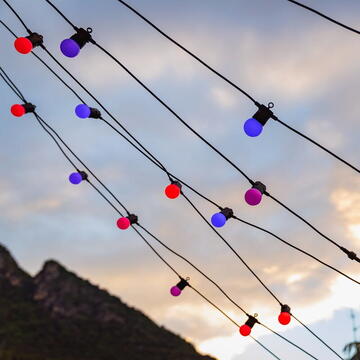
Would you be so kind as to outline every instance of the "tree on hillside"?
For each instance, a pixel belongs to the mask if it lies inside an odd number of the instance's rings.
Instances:
[[[355,354],[348,360],[360,360],[360,342],[352,342],[354,343],[347,344],[344,349],[344,352],[348,353],[349,356],[355,349]]]

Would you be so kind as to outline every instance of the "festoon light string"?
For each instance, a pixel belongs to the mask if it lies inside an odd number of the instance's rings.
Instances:
[[[278,118],[271,109],[275,106],[270,102],[268,106],[262,105],[257,101],[247,92],[228,78],[216,70],[205,61],[167,34],[151,21],[128,3],[123,0],[116,0],[119,2],[130,10],[144,21],[164,37],[174,44],[212,72],[245,96],[257,106],[258,110],[252,117],[245,122],[244,126],[244,130],[247,135],[251,137],[257,137],[262,133],[263,128],[270,119],[273,119],[288,129],[312,143],[360,174],[360,170],[333,152],[301,132],[292,127]],[[297,1],[287,0],[298,5],[300,4]],[[302,4],[301,5],[309,10],[316,11]],[[317,12],[328,19],[331,19],[318,12]],[[345,25],[341,24],[341,26],[346,27]]]
[[[224,209],[214,201],[210,199],[176,176],[168,171],[163,165],[159,165],[160,161],[152,155],[151,158],[142,150],[130,141],[117,129],[102,117],[99,118],[127,141],[144,156],[167,174],[171,182],[171,184],[165,188],[166,195],[170,198],[176,198],[180,193],[180,189],[183,184],[185,186],[202,198],[223,211]],[[262,231],[274,237],[278,240],[298,251],[304,254],[353,281],[359,285],[359,282],[314,256],[286,241],[270,231],[246,221],[233,214],[233,218],[247,225]],[[48,54],[72,79],[104,109],[114,121],[118,124],[144,149],[150,154],[151,154],[132,134],[128,132],[126,128],[107,110],[102,103],[77,80],[43,45],[42,46]],[[68,88],[79,100],[83,102],[80,96],[50,67],[37,55],[33,51],[32,54]],[[87,112],[86,116],[90,116],[92,111],[99,115],[99,112],[94,109],[90,108],[86,105],[83,104],[78,106],[85,109],[85,111],[77,111],[77,115],[83,117],[82,114]],[[0,22],[12,35],[16,37],[16,35],[1,19]],[[215,225],[217,223],[215,218],[223,216],[220,212],[213,216]]]
[[[87,116],[90,115],[91,111],[87,114]],[[98,111],[94,112],[97,114],[98,114]],[[98,117],[97,115],[96,117]],[[78,115],[79,115],[79,114],[78,113]]]
[[[265,189],[264,185],[259,182],[255,182],[252,189],[247,192],[245,197],[249,203],[252,202],[258,202],[261,197],[261,190]],[[343,251],[347,254],[349,258],[359,261],[355,253],[346,249],[337,244],[331,239],[324,234],[317,230],[312,224],[308,222],[304,219],[302,219],[304,222],[319,234],[326,239],[339,247]],[[73,76],[63,67],[43,45],[40,46],[53,58],[54,62],[55,61],[88,93],[102,106],[97,99],[92,96]],[[123,126],[105,109],[104,109],[108,114],[118,125],[122,127],[125,132],[127,132],[144,150],[144,148]],[[284,204],[280,202],[275,198],[271,196],[273,199],[286,208],[296,216],[299,216]],[[288,243],[284,241],[282,242],[308,255],[308,254]],[[236,219],[244,223],[245,224],[250,225],[249,223],[237,217],[233,217]],[[169,174],[162,164],[161,165],[162,169]],[[193,188],[189,187],[199,195],[203,197],[199,192],[196,192]],[[207,198],[203,198],[209,201],[215,205],[215,203]],[[262,228],[265,232],[270,234],[272,233]],[[116,131],[118,131],[108,123],[106,123],[110,126]],[[254,226],[255,228],[262,229],[259,226]],[[279,237],[275,235],[278,240],[282,241]],[[333,267],[326,265],[336,271]],[[154,157],[150,152],[150,156],[154,158]],[[311,255],[310,256],[314,259],[317,259]],[[326,264],[320,261],[324,265]],[[11,6],[8,4],[9,8]],[[15,13],[14,9],[10,8],[14,11]],[[20,16],[17,14],[18,18]],[[122,136],[124,135],[118,133]],[[129,140],[125,138],[127,141]]]
[[[267,189],[265,185],[259,181],[254,181],[231,160],[207,140],[198,132],[194,129],[168,105],[135,75],[121,62],[107,50],[94,40],[89,31],[86,42],[92,43],[108,56],[125,71],[139,84],[173,115],[187,128],[199,138],[249,181],[252,187],[245,195],[246,202],[250,205],[257,205],[261,201],[263,194],[270,198],[293,215],[302,221],[318,234],[326,240],[331,243],[347,255],[350,260],[354,260],[360,263],[360,259],[353,250],[351,251],[342,246],[319,230],[302,216],[267,191]],[[67,51],[63,50],[68,46],[71,48],[76,45],[72,43],[75,42],[80,49],[83,45],[85,41],[79,42],[73,37],[65,40],[70,40],[72,41],[60,47],[65,56]],[[44,0],[55,10],[77,31],[79,28],[74,25],[50,0]],[[259,104],[259,109],[257,113],[259,118],[265,118],[264,113],[266,107],[269,114],[271,111],[271,104],[267,107],[263,105]]]
[[[126,220],[125,220],[126,222],[128,221]],[[89,115],[88,113],[87,115]],[[318,336],[317,338],[319,338]],[[97,113],[97,112],[96,111],[96,113]],[[76,180],[75,179],[75,181],[76,181]],[[286,313],[285,312],[285,314],[286,314]],[[285,316],[286,318],[286,315]],[[295,317],[294,316],[294,318],[295,318]]]
[[[173,296],[179,296],[185,287],[190,287],[199,295],[219,311],[240,329],[240,333],[244,336],[250,335],[252,327],[257,323],[314,359],[318,359],[302,348],[262,323],[254,316],[250,315],[241,307],[213,280],[209,277],[201,270],[186,258],[169,247],[138,222],[136,215],[131,215],[125,206],[93,172],[85,164],[64,141],[56,131],[42,118],[35,112],[35,105],[32,110],[28,112],[33,114],[41,126],[53,140],[66,158],[76,170],[76,173],[72,173],[69,178],[70,182],[77,185],[83,181],[88,182],[112,207],[122,218],[118,219],[132,218],[136,220],[131,222],[131,226],[136,232],[159,258],[178,276],[180,280],[176,285],[172,287],[170,291]],[[240,326],[221,309],[198,290],[189,284],[189,278],[183,278],[156,250],[141,234],[135,227],[135,224],[169,251],[177,256],[186,262],[213,284],[238,308],[249,318],[244,325]],[[121,212],[89,179],[88,174],[84,171],[80,171],[63,149],[59,141],[84,167],[101,185],[129,215],[125,218]],[[25,104],[29,104],[15,85],[0,66],[0,76],[5,82]],[[290,313],[290,308],[284,305],[284,312],[279,316],[279,320],[284,319],[285,313]],[[279,359],[277,356],[257,340],[252,338],[273,356]],[[118,226],[123,229],[130,227],[128,226],[124,227]]]
[[[287,341],[287,339],[278,334],[265,325],[258,322],[254,322],[253,318],[249,315],[249,319],[240,329],[241,335],[247,336],[251,330],[252,326],[256,323],[259,323],[267,329]],[[279,322],[284,325],[288,324],[291,318],[290,315],[290,308],[286,305],[282,305],[281,309],[282,311],[279,317]],[[75,173],[71,174],[70,181],[74,184],[78,184],[82,181],[87,179],[87,174],[79,170]],[[124,217],[120,218],[118,222],[118,226],[123,229],[128,228],[130,224],[129,217],[134,217],[134,215],[131,215],[126,218]],[[184,281],[180,281],[178,285],[173,287],[171,291],[174,296],[179,295],[186,284]],[[202,272],[192,264],[193,267],[202,274],[210,281],[214,283],[224,294],[226,296],[231,300],[223,290],[215,283]],[[189,263],[187,260],[180,255],[174,252],[170,249],[158,239],[150,233],[148,233],[152,236],[170,251],[171,251]],[[93,111],[93,110],[86,114],[88,117],[91,113],[95,114],[95,118],[97,118],[99,113],[98,111]],[[97,179],[106,189],[114,198],[114,194],[98,179]],[[116,210],[116,208],[109,202],[107,198],[103,196],[101,192],[99,193]],[[98,190],[95,186],[95,190],[99,191]],[[240,306],[239,308],[244,311]],[[295,343],[294,346],[298,347]],[[72,152],[71,149],[67,148]],[[120,203],[123,207],[125,206]],[[70,159],[67,157],[68,161]],[[136,221],[138,219],[135,217]],[[72,91],[76,94],[76,92]],[[322,341],[318,336],[318,338]]]

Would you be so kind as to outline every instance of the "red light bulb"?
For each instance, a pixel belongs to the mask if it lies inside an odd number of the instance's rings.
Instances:
[[[247,337],[245,336],[249,336],[251,333],[251,329],[252,331],[251,327],[245,324],[241,326],[239,330],[241,335]]]
[[[278,318],[280,324],[284,325],[288,325],[289,324],[291,320],[291,316],[290,313],[286,312],[281,312],[281,313]]]
[[[126,217],[122,217],[117,220],[117,224],[118,228],[122,229],[120,230],[125,230],[129,228],[131,224],[130,220]]]
[[[173,184],[168,185],[165,189],[165,194],[169,199],[173,199],[177,198],[180,194],[181,193],[181,189],[178,185],[173,183]]]
[[[26,112],[26,111],[23,105],[17,104],[16,104],[11,107],[11,111],[12,115],[17,116],[15,117],[20,117],[24,115]]]
[[[17,51],[22,54],[27,54],[31,52],[33,48],[33,44],[32,43],[29,39],[24,37],[20,37],[15,40],[14,45]]]

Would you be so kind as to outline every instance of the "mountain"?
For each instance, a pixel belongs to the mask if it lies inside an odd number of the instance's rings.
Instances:
[[[40,272],[33,278],[20,268],[7,249],[0,245],[0,360],[143,360],[145,356],[147,360],[215,360],[211,357],[199,355],[192,345],[164,328],[158,326],[141,312],[126,305],[118,298],[80,278],[55,261],[47,261]]]

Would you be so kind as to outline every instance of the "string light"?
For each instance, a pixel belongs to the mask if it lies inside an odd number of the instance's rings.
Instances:
[[[138,222],[138,218],[136,215],[132,214],[131,214],[126,217],[122,217],[117,220],[117,225],[119,229],[124,230],[128,229],[131,225],[135,224]]]
[[[274,107],[274,103],[269,103],[268,108],[264,105],[259,105],[259,109],[258,110],[253,116],[253,117],[247,120],[244,125],[244,130],[247,135],[251,137],[255,137],[259,136],[262,132],[263,128],[269,119],[273,116],[273,112],[270,109]]]
[[[72,173],[69,175],[69,179],[70,183],[75,184],[73,185],[77,185],[79,184],[83,181],[88,179],[88,176],[86,172],[84,171],[79,171]]]
[[[185,126],[193,133],[205,143],[215,152],[225,160],[229,164],[240,173],[252,184],[254,183],[249,176],[232,161],[194,129],[181,117],[164,101],[121,62],[110,52],[98,43],[91,37],[90,42],[113,60],[115,62],[124,70],[140,85],[153,97],[172,114]],[[266,195],[304,223],[311,228],[325,239],[337,247],[342,251],[352,260],[360,261],[360,260],[355,253],[350,251],[337,243],[324,234],[298,213],[293,210],[274,196],[267,192]],[[76,30],[77,28],[50,0],[45,1]],[[254,101],[255,105],[260,109],[262,105],[255,101],[250,95],[246,93],[234,84],[238,90],[242,92]],[[336,157],[360,173],[360,171],[328,150],[324,148],[324,150]],[[292,128],[283,123],[274,114],[272,118],[290,128]],[[225,77],[218,73],[219,76],[225,79]],[[304,137],[308,138],[300,133],[299,134]],[[322,146],[314,142],[318,146]],[[296,132],[293,128],[292,130]]]
[[[125,6],[149,25],[164,37],[192,57],[210,71],[241,93],[254,103],[258,107],[262,106],[250,94],[224,75],[212,67],[204,60],[188,49],[166,33],[151,21],[126,2],[122,0],[116,0]],[[317,142],[309,137],[280,120],[277,116],[273,115],[272,118],[277,122],[296,134],[302,137],[327,153],[352,169],[358,173],[360,173],[360,169],[356,167]],[[305,5],[293,0],[287,0],[293,3],[301,6],[347,29],[360,34],[360,30],[356,30],[333,19]],[[262,129],[262,127],[260,128],[255,122],[256,129]],[[203,142],[206,139],[202,138]],[[66,20],[71,24],[67,18]],[[211,147],[216,151],[212,145]],[[232,162],[227,160],[230,164]],[[254,125],[253,120],[251,123]],[[57,11],[61,14],[61,12]]]
[[[256,313],[255,316],[249,316],[249,317],[245,324],[240,327],[239,331],[242,336],[246,337],[250,335],[255,324],[258,323],[258,320],[256,319],[257,315]]]
[[[181,193],[182,185],[180,182],[176,181],[173,182],[165,188],[165,195],[170,199],[174,199],[178,198]]]
[[[67,57],[72,58],[76,57],[80,52],[80,51],[85,45],[87,43],[91,40],[91,34],[92,30],[93,29],[89,28],[86,30],[82,28],[78,28],[76,33],[72,36],[69,38],[62,41],[60,45],[60,49],[63,55]]]
[[[43,41],[43,36],[37,33],[31,33],[29,36],[25,37],[21,37],[17,38],[14,42],[14,46],[17,51],[22,54],[27,54],[31,52],[35,47],[42,45]]]
[[[21,117],[27,113],[30,113],[35,111],[36,106],[30,103],[27,103],[23,104],[16,104],[12,105],[10,110],[13,116],[17,117]]]
[[[219,228],[224,226],[226,224],[227,220],[231,218],[233,215],[233,210],[229,208],[225,208],[220,211],[221,212],[216,213],[211,217],[211,221],[212,225]]]
[[[248,190],[245,194],[245,199],[246,203],[252,206],[256,206],[256,205],[260,204],[263,195],[266,191],[266,187],[262,182],[258,181],[253,184],[252,188]]]
[[[281,308],[281,312],[278,318],[280,324],[283,325],[288,325],[291,321],[291,310],[289,306],[287,305],[282,305]]]
[[[78,117],[83,119],[88,118],[93,118],[97,119],[101,118],[101,113],[98,109],[90,107],[85,104],[78,104],[75,109],[75,113]]]
[[[180,282],[175,286],[173,286],[170,290],[171,295],[175,297],[176,297],[180,296],[182,292],[185,288],[185,287],[189,286],[189,282],[188,284],[189,278],[185,279],[181,278]]]
[[[66,144],[56,132],[42,119],[35,113],[34,114],[39,122],[46,132],[51,136],[65,156],[71,163],[74,167],[75,166],[69,158],[64,152],[61,147],[56,140],[45,128],[42,123],[45,123],[47,127],[51,130],[74,156],[82,163],[100,183],[116,200],[122,206],[120,202],[104,184],[97,178],[95,174],[89,170],[86,166],[76,155]],[[231,318],[227,316],[224,312],[208,299],[198,291],[194,288],[192,289],[196,292],[212,305],[236,325],[237,325]],[[295,346],[315,359],[317,359],[303,349],[286,339],[267,327],[263,325],[266,328],[282,338]],[[4,80],[19,97],[21,94],[20,90],[11,82],[14,88],[10,85],[4,77],[0,73],[0,75]],[[156,251],[143,237],[144,240],[161,259],[164,262],[174,271],[176,272]],[[116,209],[108,199],[89,181],[88,181],[90,185],[99,192],[110,205]],[[209,280],[216,285],[214,282],[205,275],[197,268],[193,265],[192,265],[195,269],[201,273]],[[161,241],[156,238],[143,227],[138,224],[142,229],[146,230],[146,232],[156,239],[161,243]],[[267,351],[271,353],[267,348],[262,345]],[[14,90],[18,90],[19,94]],[[260,344],[256,339],[255,341]],[[128,216],[134,216],[133,214]],[[0,66],[0,70],[3,71],[1,68]],[[167,247],[168,250],[172,250],[170,249]],[[226,294],[222,291],[225,296]],[[138,231],[135,229],[136,233]],[[274,356],[278,359],[280,358]],[[141,237],[140,233],[138,233]],[[181,255],[181,257],[185,260]],[[220,290],[219,286],[217,286]]]

